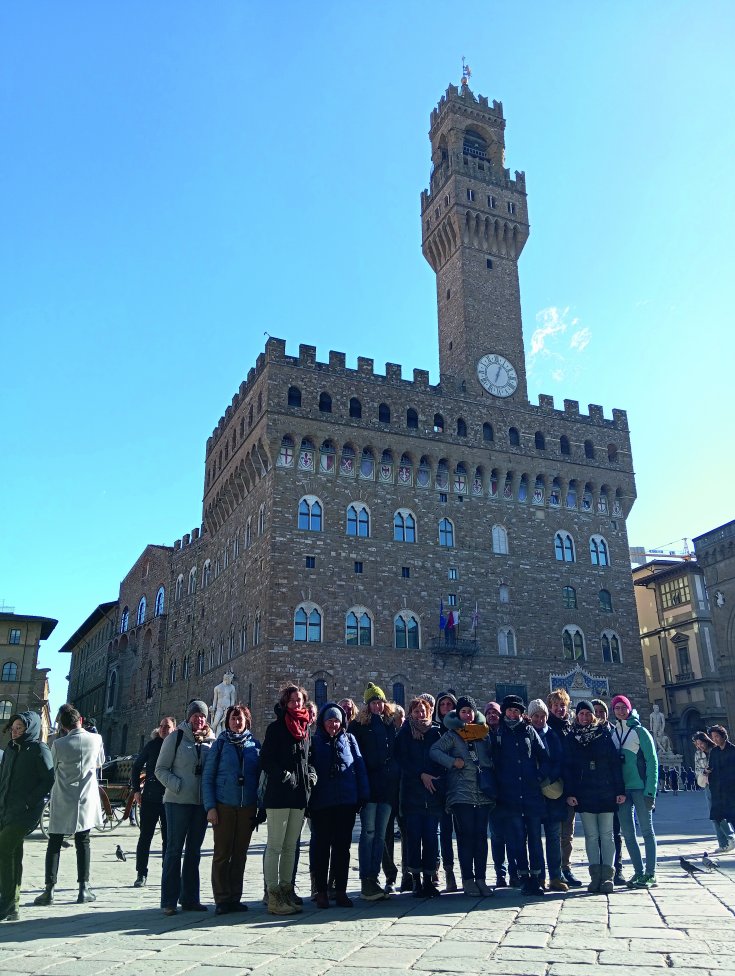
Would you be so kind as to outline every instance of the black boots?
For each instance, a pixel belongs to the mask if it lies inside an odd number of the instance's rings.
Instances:
[[[96,896],[91,889],[88,882],[79,882],[79,891],[77,900],[77,904],[81,904],[94,902],[96,900]]]
[[[47,884],[41,894],[34,899],[34,905],[39,906],[49,906],[53,901],[54,884]]]
[[[133,885],[133,887],[138,888],[144,887],[147,882],[147,876],[142,873],[138,873],[136,880]]]
[[[421,876],[419,873],[412,873],[413,891],[413,896],[416,898],[423,898],[424,894]]]
[[[424,897],[431,898],[439,897],[441,893],[436,883],[432,874],[428,873],[424,873],[423,878],[422,893]]]

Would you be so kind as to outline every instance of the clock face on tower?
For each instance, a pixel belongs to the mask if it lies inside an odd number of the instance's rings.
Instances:
[[[502,398],[510,397],[518,387],[518,379],[515,369],[509,360],[498,354],[489,354],[480,358],[477,365],[477,373],[479,381],[486,390],[493,395]]]

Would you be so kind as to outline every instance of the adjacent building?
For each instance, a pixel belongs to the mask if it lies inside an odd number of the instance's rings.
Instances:
[[[711,608],[712,626],[725,706],[727,711],[727,727],[735,732],[735,519],[698,537],[693,540],[698,562],[703,571]]]
[[[0,615],[0,743],[4,744],[9,739],[4,729],[10,717],[20,711],[31,710],[40,713],[42,724],[42,739],[46,739],[50,728],[48,668],[38,668],[38,655],[41,641],[48,639],[59,621],[51,618],[27,615],[1,610]]]
[[[430,115],[431,180],[421,197],[422,252],[436,274],[440,376],[432,385],[427,370],[388,362],[380,373],[371,358],[359,355],[354,368],[338,350],[321,359],[310,344],[289,355],[284,341],[271,337],[206,443],[202,525],[170,547],[149,545],[125,579],[116,603],[99,607],[66,646],[72,653],[73,690],[100,693],[98,664],[84,677],[83,642],[106,631],[108,616],[115,616],[115,634],[105,645],[104,700],[90,697],[110,753],[135,752],[163,713],[180,717],[193,696],[209,700],[226,667],[233,669],[240,696],[253,710],[256,728],[263,730],[281,682],[295,677],[317,702],[347,694],[359,700],[367,681],[378,682],[396,701],[449,686],[487,701],[513,691],[532,698],[564,684],[575,698],[624,692],[645,702],[645,683],[628,554],[626,520],[636,497],[627,414],[591,404],[585,412],[570,398],[559,409],[550,395],[528,400],[518,265],[529,231],[525,173],[505,169],[505,121],[502,104],[473,94],[465,84],[450,87]]]

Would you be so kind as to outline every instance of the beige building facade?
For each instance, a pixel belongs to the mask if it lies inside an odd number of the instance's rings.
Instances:
[[[42,723],[42,739],[46,739],[50,728],[48,668],[38,668],[38,655],[41,641],[49,638],[59,621],[51,618],[19,614],[0,610],[0,744],[4,746],[10,735],[4,732],[5,726],[12,715],[21,711],[31,710],[40,714]]]

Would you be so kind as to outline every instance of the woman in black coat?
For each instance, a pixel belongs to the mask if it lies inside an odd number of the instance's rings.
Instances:
[[[24,839],[39,821],[45,801],[54,782],[53,762],[50,750],[45,743],[40,742],[41,722],[38,714],[27,711],[12,716],[5,728],[11,732],[11,738],[0,763],[0,920],[13,921],[19,919],[19,909]]]
[[[264,878],[268,895],[268,910],[271,914],[286,915],[301,911],[301,901],[295,894],[293,884],[293,872],[297,847],[312,786],[316,777],[309,763],[309,734],[310,714],[306,706],[306,690],[294,684],[287,684],[281,691],[276,708],[276,719],[267,727],[260,755],[261,767],[267,778],[264,799],[267,821],[267,845],[263,861]]]
[[[140,833],[136,851],[136,870],[137,876],[133,886],[139,888],[146,884],[151,843],[156,827],[160,822],[161,832],[161,860],[165,858],[167,838],[166,817],[163,804],[164,787],[155,777],[155,768],[164,739],[176,729],[177,723],[175,717],[169,716],[162,719],[152,738],[147,742],[133,763],[131,777],[135,801],[139,804]],[[141,785],[141,775],[145,773],[144,783]]]
[[[568,805],[580,813],[583,825],[591,880],[587,891],[611,894],[614,890],[613,882],[615,849],[613,833],[614,812],[625,800],[625,792],[620,754],[614,744],[607,724],[598,723],[591,702],[582,700],[576,705],[576,719],[569,734],[564,741],[565,750],[563,779]]]
[[[711,797],[710,819],[717,822],[723,820],[735,826],[735,746],[728,738],[728,730],[720,725],[714,725],[708,731],[715,747],[711,749],[708,756],[709,768],[708,778]]]
[[[439,853],[438,831],[440,818],[443,811],[443,768],[429,758],[431,746],[441,738],[438,725],[432,722],[432,707],[425,697],[416,697],[409,703],[406,721],[397,735],[395,754],[401,772],[399,798],[399,805],[406,832],[407,868],[413,882],[413,892],[416,897],[436,897],[440,894],[433,877]]]

